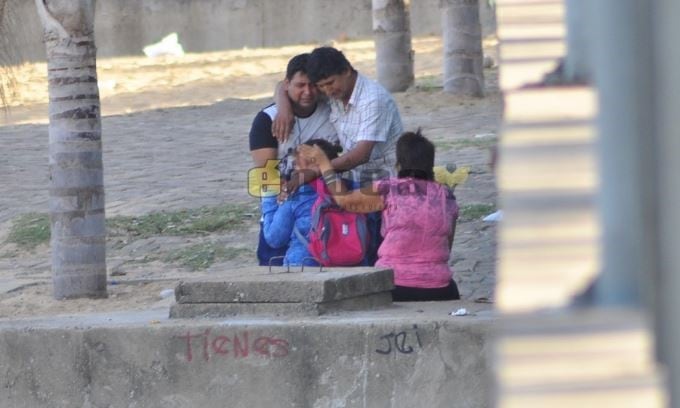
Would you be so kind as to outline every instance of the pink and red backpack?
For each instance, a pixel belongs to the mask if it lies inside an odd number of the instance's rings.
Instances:
[[[312,207],[311,228],[309,232],[309,239],[305,239],[296,228],[295,233],[301,241],[307,243],[308,250],[313,258],[323,266],[355,266],[360,264],[365,257],[368,249],[369,237],[366,218],[364,214],[350,212],[341,208],[336,204],[327,188],[321,179],[317,179],[312,182],[318,196]]]

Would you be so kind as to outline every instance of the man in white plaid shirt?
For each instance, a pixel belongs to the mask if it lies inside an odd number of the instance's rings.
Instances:
[[[351,171],[352,179],[355,184],[363,184],[369,181],[396,175],[396,141],[403,131],[402,121],[394,99],[381,85],[357,72],[341,52],[331,47],[319,47],[311,53],[307,67],[309,78],[329,99],[331,110],[330,120],[336,130],[339,139],[345,153],[331,162],[337,172]]]

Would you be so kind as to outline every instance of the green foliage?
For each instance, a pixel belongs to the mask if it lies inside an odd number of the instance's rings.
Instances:
[[[239,228],[243,225],[244,215],[247,211],[247,207],[240,205],[228,204],[216,207],[205,207],[197,209],[183,210],[172,212],[157,212],[137,217],[119,216],[107,220],[107,226],[112,236],[119,235],[130,235],[136,238],[145,238],[156,235],[188,235],[205,234],[216,232],[232,231]]]
[[[496,211],[495,204],[475,203],[462,206],[459,212],[459,220],[462,222],[478,220],[483,217],[492,213]]]
[[[416,88],[421,91],[430,92],[440,90],[443,88],[441,81],[437,76],[431,75],[426,75],[416,79],[415,84]]]
[[[138,217],[117,216],[106,220],[110,236],[130,236],[136,239],[140,239],[158,235],[199,235],[217,232],[223,232],[236,230],[242,227],[248,207],[241,205],[226,204],[218,207],[205,207],[197,209],[152,213]],[[13,220],[11,229],[6,242],[16,244],[20,249],[30,250],[41,244],[50,242],[50,230],[49,215],[42,213],[28,213],[19,216]]]
[[[240,255],[252,252],[250,249],[242,248],[226,247],[217,243],[208,242],[193,245],[167,254],[160,260],[167,263],[177,263],[193,271],[205,269],[209,267],[217,261],[234,259]]]
[[[49,242],[50,238],[50,222],[47,214],[33,213],[27,213],[17,217],[13,220],[11,229],[6,242],[16,244],[20,249],[27,250],[31,250],[41,244]]]

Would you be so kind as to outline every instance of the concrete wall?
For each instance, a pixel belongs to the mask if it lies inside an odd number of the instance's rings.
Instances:
[[[98,1],[95,20],[96,38],[100,56],[140,55],[144,46],[156,42],[171,32],[177,32],[181,43],[187,52],[198,52],[251,47],[272,47],[295,44],[317,44],[340,38],[371,38],[372,32],[371,0],[126,0]],[[41,28],[33,0],[8,0],[7,17],[4,22],[6,28],[2,34],[9,36],[16,45],[15,59],[31,60],[44,60],[45,52],[41,40]],[[411,13],[411,28],[415,36],[441,34],[441,15],[439,9],[439,0],[412,0]],[[480,0],[484,30],[488,34],[495,31],[495,17],[485,0]]]
[[[50,407],[232,407],[433,407],[482,408],[491,406],[491,369],[489,360],[491,319],[475,317],[453,318],[444,314],[438,320],[426,319],[413,309],[410,318],[343,317],[285,321],[250,320],[226,321],[153,320],[152,314],[140,315],[136,322],[118,323],[116,316],[103,316],[95,326],[83,318],[75,318],[65,325],[57,319],[49,319],[48,324],[12,322],[0,326],[0,406],[17,408]]]

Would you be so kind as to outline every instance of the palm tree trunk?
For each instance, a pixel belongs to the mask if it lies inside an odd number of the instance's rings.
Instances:
[[[94,0],[35,0],[43,24],[48,64],[49,98],[49,151],[52,269],[55,298],[106,297],[105,224],[100,105],[96,71],[96,49],[94,41]]]
[[[484,92],[483,61],[482,38],[478,0],[441,0],[442,12],[442,31],[444,39],[444,90],[457,95],[478,96],[483,96]]]
[[[12,31],[9,25],[15,23],[9,14],[6,0],[0,0],[0,107],[7,113],[11,91],[14,87],[16,83],[11,67],[9,65],[12,60],[11,51],[13,51],[10,43],[12,38],[10,34]]]
[[[406,90],[414,82],[413,53],[411,45],[410,18],[409,7],[410,0],[372,0],[373,16],[373,28],[376,52],[377,79],[389,92],[398,92]]]

